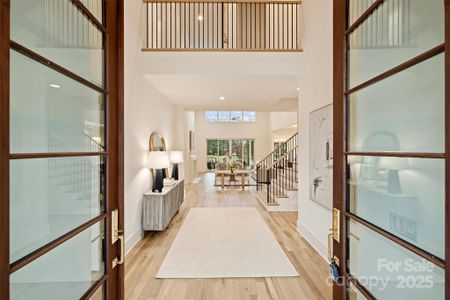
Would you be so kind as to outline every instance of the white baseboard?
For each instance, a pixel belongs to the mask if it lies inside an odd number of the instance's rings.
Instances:
[[[300,221],[297,221],[297,230],[300,234],[313,248],[328,264],[328,249],[327,245],[322,244],[311,232],[308,228],[301,224]]]
[[[130,236],[125,242],[125,255],[127,255],[137,244],[143,237],[144,235],[144,231],[141,229],[139,229]]]

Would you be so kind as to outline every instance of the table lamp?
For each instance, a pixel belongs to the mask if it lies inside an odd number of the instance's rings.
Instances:
[[[183,152],[181,151],[171,151],[170,154],[170,162],[173,163],[172,175],[171,177],[176,180],[180,179],[179,178],[179,175],[178,164],[184,162],[183,156]]]
[[[399,170],[405,169],[409,167],[408,161],[406,158],[386,157],[382,157],[379,161],[379,168],[388,170],[388,181],[387,192],[394,194],[400,194],[402,193],[399,175]]]
[[[153,182],[153,186],[152,191],[161,193],[164,185],[163,182],[163,169],[167,168],[170,166],[169,157],[168,153],[164,151],[151,151],[149,152],[148,161],[148,167],[151,169],[155,170],[156,175]]]

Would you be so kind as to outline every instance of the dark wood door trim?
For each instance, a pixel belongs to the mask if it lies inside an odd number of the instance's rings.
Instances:
[[[119,229],[123,234],[124,228],[124,195],[123,191],[124,177],[124,152],[123,148],[124,134],[124,85],[124,60],[123,62],[124,41],[123,37],[124,23],[123,15],[124,9],[124,0],[115,0],[113,1],[105,1],[105,7],[106,15],[105,26],[107,30],[106,41],[106,87],[109,92],[106,103],[107,119],[107,138],[106,142],[109,155],[107,166],[107,181],[109,185],[106,192],[108,217],[110,218],[112,211],[119,210]],[[106,260],[106,270],[109,277],[106,283],[106,298],[111,300],[120,299],[124,299],[124,265],[118,265],[112,269],[112,261],[120,255],[120,246],[118,242],[111,244],[112,229],[110,220],[106,227],[106,244],[108,248]]]
[[[73,229],[65,234],[52,241],[43,247],[39,248],[10,265],[10,272],[11,274],[17,271],[45,254],[70,239],[83,232],[90,227],[106,218],[106,214],[104,213],[96,217]]]
[[[9,58],[10,6],[9,0],[1,0],[0,3],[0,248],[0,299],[9,299],[9,250],[10,246],[9,241],[9,154]]]
[[[337,257],[340,263],[339,268],[341,273],[342,279],[346,280],[347,274],[347,265],[345,257],[347,252],[346,223],[342,215],[346,210],[345,192],[346,164],[344,154],[346,150],[345,136],[346,124],[344,115],[346,103],[346,98],[344,93],[346,68],[346,40],[344,37],[347,24],[346,9],[346,4],[347,0],[335,0],[333,6],[333,43],[334,47],[333,52],[333,125],[334,129],[333,134],[334,147],[333,176],[333,207],[337,209],[341,212],[340,233],[340,243],[333,239],[333,255]],[[339,300],[346,299],[346,281],[333,285],[333,300]]]
[[[104,11],[105,25],[100,24],[77,0],[71,1],[99,28],[105,32],[107,44],[106,62],[106,86],[111,88],[111,92],[88,81],[26,48],[10,40],[10,0],[0,0],[0,145],[0,243],[1,247],[0,256],[0,299],[10,299],[9,287],[10,273],[29,263],[43,254],[77,234],[93,222],[105,219],[107,230],[106,240],[107,254],[105,275],[85,293],[84,297],[88,297],[99,288],[104,285],[110,289],[105,288],[107,299],[124,299],[124,269],[123,264],[111,270],[111,261],[117,256],[119,247],[117,243],[111,246],[110,212],[114,209],[119,208],[119,227],[123,230],[124,221],[123,216],[123,133],[124,93],[123,80],[124,75],[123,66],[123,0],[104,0]],[[107,174],[108,182],[108,194],[107,209],[106,213],[73,230],[67,234],[52,242],[20,261],[10,266],[9,259],[9,184],[9,167],[10,159],[22,159],[44,157],[86,156],[87,155],[108,156]],[[9,106],[10,100],[9,75],[10,51],[11,47],[16,50],[47,66],[107,96],[106,106],[107,122],[107,152],[83,153],[25,153],[10,154],[9,141],[9,130],[10,116]]]
[[[104,26],[101,21],[97,19],[85,5],[79,0],[70,0],[73,4],[76,7],[84,13],[87,17],[99,30],[103,32],[107,32],[106,28]]]
[[[418,64],[444,52],[445,48],[445,44],[441,44],[405,62],[404,62],[397,66],[389,70],[358,85],[350,89],[345,92],[346,94],[350,94],[358,91],[376,83],[394,75],[403,71]]]
[[[445,299],[450,299],[450,0],[444,0],[445,18],[445,147],[446,151],[445,174],[445,247],[445,254],[446,260],[445,267]]]
[[[102,87],[78,75],[56,63],[33,51],[29,49],[22,45],[21,45],[14,41],[10,41],[10,47],[20,53],[24,55],[29,57],[35,61],[40,63],[68,77],[90,88],[95,90],[100,93],[106,94],[109,92]]]
[[[383,4],[385,0],[376,0],[358,19],[345,31],[345,35],[349,35],[371,15],[379,6]]]
[[[445,269],[445,299],[450,299],[450,263],[448,259],[450,255],[450,0],[443,0],[445,4],[445,43],[437,46],[403,63],[396,67],[345,92],[347,72],[346,68],[347,60],[347,53],[346,40],[349,34],[365,21],[384,1],[380,0],[375,1],[364,14],[347,29],[347,0],[336,0],[334,4],[334,26],[333,30],[334,34],[334,84],[333,102],[334,106],[334,157],[335,161],[334,168],[334,193],[333,206],[341,210],[341,243],[334,242],[334,253],[339,259],[341,263],[340,270],[346,282],[341,285],[335,285],[333,289],[333,299],[346,299],[346,292],[344,287],[350,282],[364,295],[370,299],[374,299],[373,295],[348,272],[347,259],[348,248],[347,241],[348,226],[346,220],[351,219],[386,237],[407,249]],[[437,159],[445,159],[445,254],[446,260],[437,257],[413,245],[408,243],[368,222],[352,214],[347,212],[348,200],[345,191],[346,187],[347,169],[345,162],[347,155],[406,157]],[[347,102],[346,95],[350,94],[391,76],[441,53],[445,53],[445,153],[410,153],[402,152],[398,153],[390,152],[352,152],[346,151],[346,108]]]
[[[381,228],[374,224],[369,222],[364,219],[353,214],[348,212],[344,214],[349,220],[352,220],[368,228],[376,234],[378,234],[384,237],[394,243],[408,250],[425,259],[442,268],[445,268],[445,261],[442,259],[416,246]]]

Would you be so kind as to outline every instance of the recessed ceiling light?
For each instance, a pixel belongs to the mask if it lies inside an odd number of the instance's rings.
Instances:
[[[203,16],[201,15],[200,15],[196,18],[200,21],[204,20],[203,19]]]
[[[299,89],[301,88],[297,87],[297,91],[301,90]]]
[[[55,88],[59,89],[60,87],[60,85],[54,84],[50,84],[49,86],[53,88]]]
[[[226,97],[222,96],[218,98],[220,99],[218,100],[224,101],[226,99],[224,98]]]

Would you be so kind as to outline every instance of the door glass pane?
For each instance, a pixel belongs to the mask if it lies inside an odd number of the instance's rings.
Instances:
[[[210,156],[216,156],[218,152],[218,141],[216,140],[207,140],[207,155]]]
[[[104,203],[101,197],[104,193],[105,171],[104,159],[97,156],[89,156],[87,157],[77,157],[41,159],[31,159],[11,160],[10,167],[10,261],[13,262],[54,240],[64,234],[104,212]]]
[[[105,136],[105,107],[103,95],[61,74],[14,51],[11,51],[10,119],[11,153],[83,152],[98,152],[104,150]]]
[[[218,141],[216,140],[207,140],[207,168],[208,170],[212,170],[215,169],[218,161],[217,162],[218,146]]]
[[[229,156],[229,140],[219,140],[218,143],[219,148],[218,155],[221,157],[225,156]]]
[[[348,21],[349,26],[353,24],[371,5],[376,1],[374,0],[349,0],[349,5],[348,9],[349,13],[349,23]]]
[[[444,270],[428,261],[422,258],[360,224],[354,221],[350,221],[349,251],[350,255],[350,259],[349,263],[350,273],[354,275],[362,285],[366,287],[377,299],[393,300],[404,299],[412,300],[435,299],[444,299]]]
[[[105,273],[103,241],[104,221],[98,223],[67,241],[11,275],[10,282],[11,299],[66,299],[64,300],[78,299],[96,282],[101,279]]]
[[[250,143],[249,145],[250,140],[242,140],[242,157],[243,167],[248,167],[250,162]]]
[[[88,80],[100,85],[104,85],[104,58],[103,33],[94,26],[70,1],[52,0],[11,0],[11,39],[20,44]]]
[[[232,140],[232,158],[241,159],[242,159],[242,140]]]
[[[444,0],[386,0],[370,17],[349,36],[349,87],[353,87],[378,75],[444,42]]]
[[[98,21],[102,22],[103,12],[103,8],[102,3],[103,5],[103,0],[81,0],[81,1],[88,10],[95,16]]]
[[[356,215],[417,246],[443,259],[445,258],[444,235],[445,164],[444,160],[436,159],[350,156],[348,160],[350,172],[349,188],[350,202],[350,211]]]
[[[376,151],[433,152],[441,153],[445,151],[444,135],[445,127],[445,96],[444,55],[441,54],[417,65],[357,92],[351,94],[349,99],[348,114],[349,123],[348,130],[348,146],[351,151]]]

